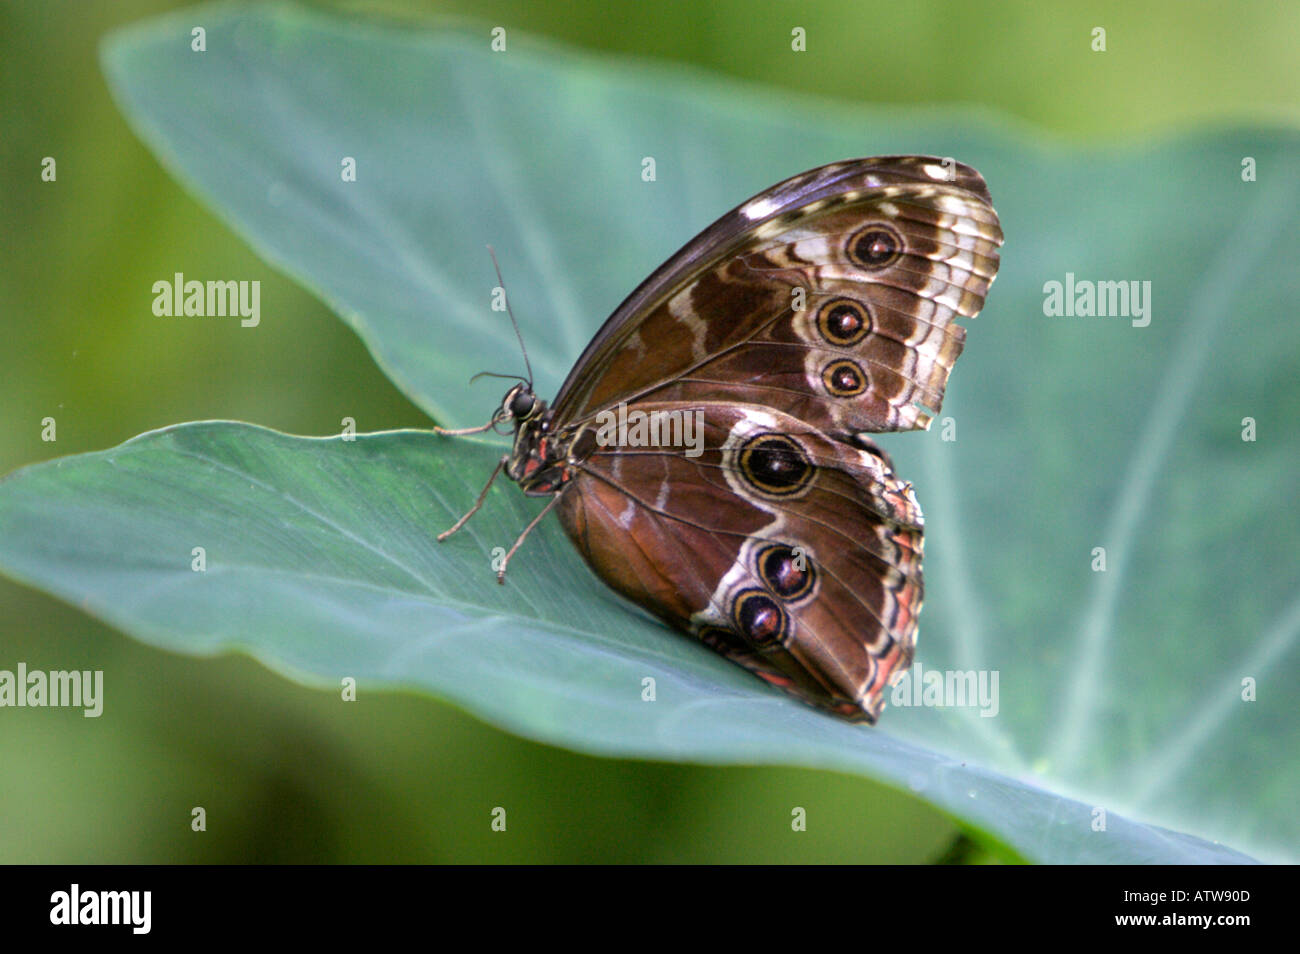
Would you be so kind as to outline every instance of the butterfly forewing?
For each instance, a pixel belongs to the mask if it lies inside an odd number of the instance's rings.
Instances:
[[[557,414],[575,421],[624,400],[747,400],[797,414],[808,423],[842,434],[908,429],[928,424],[929,415],[915,405],[938,410],[951,366],[961,349],[965,331],[952,319],[977,313],[996,270],[1001,233],[981,179],[972,169],[938,160],[907,157],[842,163],[796,177],[738,207],[681,250],[624,303],[597,336],[557,397]],[[601,368],[602,374],[578,373],[578,368]]]

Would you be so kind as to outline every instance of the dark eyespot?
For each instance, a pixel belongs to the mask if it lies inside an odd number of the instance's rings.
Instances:
[[[830,363],[822,370],[822,381],[830,395],[838,397],[849,397],[861,394],[867,389],[867,377],[858,364],[850,360],[842,359]]]
[[[815,578],[815,571],[805,549],[779,544],[762,549],[757,558],[758,576],[783,600],[797,600],[808,594],[812,589]]]
[[[536,404],[536,396],[529,390],[522,388],[509,397],[508,407],[510,414],[517,419],[526,418],[533,410]]]
[[[764,591],[753,589],[743,591],[737,595],[733,608],[733,617],[738,630],[750,644],[759,649],[766,649],[782,644],[788,635],[789,619],[783,608]]]
[[[899,256],[903,248],[903,241],[897,232],[892,228],[883,224],[875,223],[864,228],[850,238],[846,248],[847,254],[852,263],[864,269],[875,270],[883,268],[893,263]]]
[[[779,496],[793,495],[804,489],[813,477],[814,467],[803,448],[793,439],[781,434],[766,433],[753,436],[741,446],[738,458],[738,465],[743,476],[750,485],[764,494]]]
[[[847,347],[855,345],[865,337],[871,328],[871,318],[864,305],[852,299],[844,298],[835,298],[823,305],[817,315],[817,325],[819,333],[824,340],[836,346]]]

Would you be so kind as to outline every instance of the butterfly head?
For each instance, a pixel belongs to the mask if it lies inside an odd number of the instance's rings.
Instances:
[[[511,388],[504,397],[498,417],[501,422],[512,422],[516,427],[539,415],[545,411],[545,402],[538,400],[529,383],[521,382]]]

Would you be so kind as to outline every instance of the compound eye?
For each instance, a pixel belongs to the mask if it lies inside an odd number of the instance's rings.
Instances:
[[[517,419],[526,418],[533,410],[536,405],[535,395],[531,391],[524,389],[520,389],[513,394],[508,403],[508,408],[512,416]]]

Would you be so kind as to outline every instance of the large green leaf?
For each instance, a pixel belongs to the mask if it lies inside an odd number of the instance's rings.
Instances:
[[[495,244],[543,391],[554,388],[600,321],[639,279],[711,218],[780,177],[847,155],[920,151],[961,158],[986,174],[1008,238],[1002,274],[957,366],[945,412],[957,432],[901,435],[888,445],[927,510],[927,600],[918,660],[925,670],[997,670],[1001,690],[995,718],[972,707],[891,707],[876,731],[850,728],[787,699],[620,603],[596,583],[551,523],[524,546],[503,589],[492,582],[490,548],[508,544],[537,507],[503,487],[460,537],[439,547],[431,537],[469,504],[499,450],[408,432],[312,441],[233,424],[192,424],[144,436],[116,450],[27,469],[0,485],[0,566],[154,643],[193,653],[237,646],[302,679],[357,678],[427,688],[517,732],[588,751],[685,760],[813,765],[859,772],[905,787],[1037,861],[1225,861],[1242,857],[1197,835],[1264,857],[1294,859],[1300,840],[1294,811],[1296,724],[1286,709],[1298,669],[1295,486],[1298,330],[1288,313],[1295,296],[1297,136],[1245,129],[1135,149],[1082,150],[1032,143],[1025,134],[947,115],[854,110],[533,47],[512,33],[506,53],[489,52],[487,31],[420,34],[352,24],[286,7],[218,8],[159,21],[117,36],[106,49],[107,72],[123,107],[159,155],[259,248],[333,304],[411,397],[449,424],[484,421],[500,388],[463,386],[472,369],[514,370],[520,365],[509,326],[488,305],[495,279],[482,245]],[[1045,317],[1043,283],[1069,274],[1088,279],[1151,281],[1152,320]],[[208,571],[191,571],[191,547],[207,548]],[[190,51],[193,26],[207,28],[207,52]],[[357,158],[357,182],[339,177],[342,157]],[[1241,440],[1244,417],[1258,421],[1259,440]],[[657,679],[657,702],[640,698],[645,676]],[[1255,159],[1259,181],[1242,181],[1244,156]],[[1245,678],[1254,679],[1259,701],[1242,701]],[[656,181],[642,180],[644,157],[655,158]]]
[[[728,763],[785,763],[858,771],[910,789],[974,826],[999,834],[1027,857],[1059,861],[1229,861],[1241,856],[1195,839],[1112,817],[1105,835],[1091,832],[1090,807],[882,732],[849,726],[767,689],[737,667],[624,607],[585,570],[554,523],[528,541],[527,555],[501,588],[490,566],[491,548],[508,542],[535,508],[518,493],[498,493],[456,544],[439,545],[432,538],[472,496],[494,458],[490,448],[418,432],[389,432],[345,440],[297,438],[237,423],[195,423],[144,435],[116,449],[30,467],[0,485],[0,560],[15,577],[40,585],[155,645],[198,654],[241,648],[307,683],[352,676],[366,685],[429,688],[514,731],[591,752]],[[645,678],[656,680],[655,702],[641,698]],[[203,547],[206,569],[195,570],[194,547]]]

